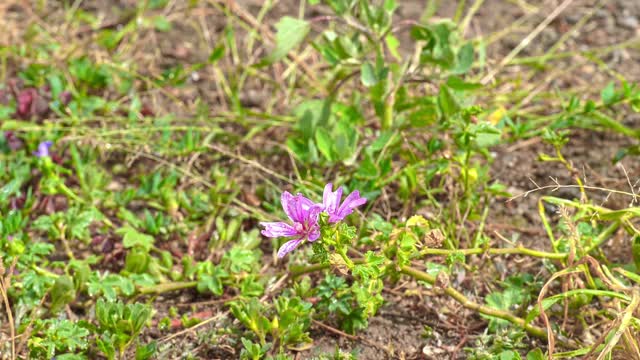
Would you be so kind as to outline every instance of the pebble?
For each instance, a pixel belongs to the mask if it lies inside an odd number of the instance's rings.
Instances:
[[[582,15],[578,13],[571,13],[573,14],[568,14],[565,18],[566,22],[571,25],[573,25],[575,24],[581,19]]]
[[[623,27],[631,30],[635,30],[639,28],[640,22],[636,16],[628,15],[624,15],[619,18],[618,19],[618,24]]]

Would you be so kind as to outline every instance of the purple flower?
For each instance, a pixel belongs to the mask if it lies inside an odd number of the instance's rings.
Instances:
[[[294,196],[286,191],[282,194],[281,201],[284,210],[292,224],[281,222],[262,222],[260,223],[264,228],[261,233],[265,236],[273,238],[280,237],[293,237],[293,239],[282,245],[278,251],[278,257],[282,258],[297,247],[306,240],[312,242],[317,240],[320,235],[320,230],[318,224],[318,215],[323,209],[319,204],[315,204],[310,200],[300,194]]]
[[[39,144],[37,150],[32,153],[36,156],[41,158],[46,157],[50,157],[49,149],[50,149],[53,144],[52,141],[44,141]]]
[[[323,209],[329,216],[329,223],[335,223],[341,221],[348,215],[352,213],[355,208],[366,203],[367,200],[359,196],[359,191],[354,191],[347,196],[342,204],[340,204],[342,196],[342,188],[339,187],[334,193],[332,190],[332,183],[328,183],[324,188],[323,199]]]

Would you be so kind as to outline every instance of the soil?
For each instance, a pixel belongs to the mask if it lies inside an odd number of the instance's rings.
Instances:
[[[317,326],[313,328],[314,349],[298,353],[296,359],[306,359],[323,352],[333,352],[338,345],[343,350],[359,352],[359,359],[401,358],[406,359],[464,359],[463,347],[473,345],[474,337],[484,331],[485,321],[444,297],[432,296],[417,283],[403,283],[392,293],[384,293],[387,303],[369,323],[369,328],[355,340]],[[575,0],[521,52],[520,56],[541,56],[596,7],[589,20],[557,48],[556,53],[583,51],[610,46],[640,37],[640,0],[613,0],[605,1]],[[156,74],[179,65],[187,68],[206,59],[223,36],[227,21],[222,12],[212,8],[189,10],[181,1],[172,1],[167,11],[174,28],[164,36],[151,36],[144,46],[130,50],[143,74]],[[598,91],[614,78],[623,78],[630,82],[640,82],[640,53],[637,46],[615,50],[602,57],[600,65],[590,61],[584,56],[572,56],[550,62],[547,71],[541,71],[526,80],[536,84],[545,79],[543,90],[569,89],[583,99],[599,97]],[[487,64],[494,67],[564,1],[520,1],[486,0],[471,21],[466,36],[472,38],[495,33],[517,23],[516,29],[487,46]],[[611,163],[618,149],[634,144],[629,138],[609,133],[574,130],[564,154],[590,186],[627,189],[627,179],[640,179],[640,167],[634,158],[626,158],[618,166]],[[538,161],[540,153],[552,154],[554,149],[537,138],[501,146],[492,151],[492,173],[495,180],[506,185],[512,194],[519,194],[540,185],[575,183],[570,173],[560,165]],[[198,111],[198,98],[204,99],[210,115],[215,116],[230,110],[230,100],[222,88],[221,75],[205,68],[187,72],[187,86],[164,91],[148,90],[143,99],[155,112],[193,115]],[[526,245],[542,249],[549,248],[537,211],[537,201],[547,190],[509,201],[495,201],[487,228],[492,228],[508,239],[516,237]],[[161,350],[168,359],[191,350],[204,358],[233,358],[237,356],[225,341],[225,334],[214,331],[231,324],[221,320],[195,332],[190,332],[167,343]],[[275,73],[273,83],[249,78],[241,95],[241,102],[262,111],[282,112],[292,105],[270,97],[279,86]],[[112,1],[88,0],[82,2],[81,9],[100,16],[101,23],[116,27],[127,17],[134,1]],[[26,32],[25,21],[35,15],[11,0],[4,10],[9,31],[0,37],[0,43],[16,43]],[[461,274],[454,285],[470,298],[479,302],[490,289],[482,280]],[[397,20],[419,19],[426,1],[400,0]],[[265,23],[273,23],[283,15],[298,16],[298,1],[276,1]],[[629,199],[595,192],[588,194],[608,207],[618,209],[628,206]],[[252,40],[239,32],[239,49],[258,59],[267,50],[258,46],[247,48]],[[258,0],[242,0],[234,3],[252,17],[257,17],[263,2]],[[436,17],[452,17],[456,10],[456,3],[442,0]],[[616,115],[631,128],[640,128],[640,116],[629,112]],[[516,78],[529,69],[523,65],[505,67],[500,75]],[[52,8],[50,18],[38,20],[55,34],[56,12]],[[553,195],[577,199],[580,195],[573,189],[561,189]],[[183,299],[169,298],[167,303],[188,303],[196,300],[194,294],[186,294]],[[548,104],[526,104],[558,109],[561,104],[551,98]],[[210,347],[195,344],[217,343],[213,339],[199,340],[199,334],[215,337],[218,345]],[[238,76],[236,64],[228,64],[229,76]],[[490,265],[498,272],[506,266],[498,260]],[[257,180],[249,178],[243,186],[252,190]],[[215,305],[197,307],[215,312],[223,308]],[[306,9],[308,17],[318,16],[322,11]],[[628,260],[628,255],[621,249],[616,260]],[[410,52],[407,39],[401,38],[404,51]],[[86,44],[87,48],[100,52],[95,44]],[[283,134],[273,133],[273,140],[283,139]],[[495,84],[495,94],[499,93],[503,84]],[[487,260],[473,259],[473,266]],[[8,68],[18,68],[21,64],[9,64]],[[425,324],[432,333],[426,337]],[[279,164],[289,159],[276,159]],[[502,241],[496,236],[492,241]]]

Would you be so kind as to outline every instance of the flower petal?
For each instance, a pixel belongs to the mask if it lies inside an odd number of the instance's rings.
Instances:
[[[282,195],[281,200],[283,208],[288,217],[293,221],[299,223],[304,223],[306,215],[309,210],[314,204],[312,201],[298,193],[298,194],[294,196],[289,193],[285,191]]]
[[[362,205],[366,203],[366,198],[360,197],[359,193],[360,192],[356,190],[347,196],[344,201],[340,206],[338,210],[333,217],[337,221],[344,219],[347,215],[351,214],[355,208]]]
[[[310,242],[314,242],[315,241],[319,238],[321,234],[319,226],[313,226],[309,231],[308,235],[308,239]]]
[[[338,209],[342,194],[342,189],[340,186],[334,193],[332,190],[333,186],[332,183],[328,183],[324,188],[323,197],[323,202],[324,210],[329,214],[335,213]]]
[[[318,219],[319,214],[324,211],[324,208],[319,204],[314,204],[308,211],[305,217],[306,223],[311,226],[312,225],[317,225]]]
[[[264,229],[260,232],[265,236],[274,238],[277,237],[289,237],[298,235],[294,227],[286,223],[282,222],[260,222],[260,225],[264,226]]]
[[[306,211],[310,209],[312,207],[316,205],[314,202],[300,194],[296,194],[299,199],[302,210]]]
[[[288,217],[290,219],[295,221],[293,217],[294,215],[293,211],[294,209],[294,196],[290,193],[286,191],[284,191],[281,196],[281,202],[283,209]]]
[[[292,251],[299,246],[303,239],[294,239],[296,240],[291,240],[282,245],[278,251],[278,258],[282,258],[287,254]]]
[[[53,143],[52,141],[44,141],[39,144],[37,150],[33,153],[38,157],[49,157],[50,155],[49,150]]]

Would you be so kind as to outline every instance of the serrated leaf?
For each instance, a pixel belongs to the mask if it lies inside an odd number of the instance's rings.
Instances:
[[[115,232],[123,236],[123,246],[126,248],[130,248],[138,246],[149,252],[155,240],[152,236],[139,232],[135,229],[131,227],[126,226],[118,230]]]
[[[243,271],[249,272],[253,267],[253,265],[257,263],[257,259],[255,254],[252,250],[243,249],[235,245],[231,250],[224,255],[223,259],[229,261],[230,265],[229,269],[233,273],[239,273]]]
[[[64,306],[74,300],[76,295],[75,287],[73,281],[71,277],[67,275],[62,275],[57,278],[51,290],[51,299],[52,297],[51,312],[56,313]]]
[[[137,247],[130,250],[125,259],[125,270],[132,273],[136,274],[140,274],[144,273],[148,270],[151,259],[147,251],[141,248]]]
[[[157,349],[157,341],[153,341],[143,346],[139,345],[137,346],[135,356],[135,360],[145,360],[149,359],[156,353]]]

